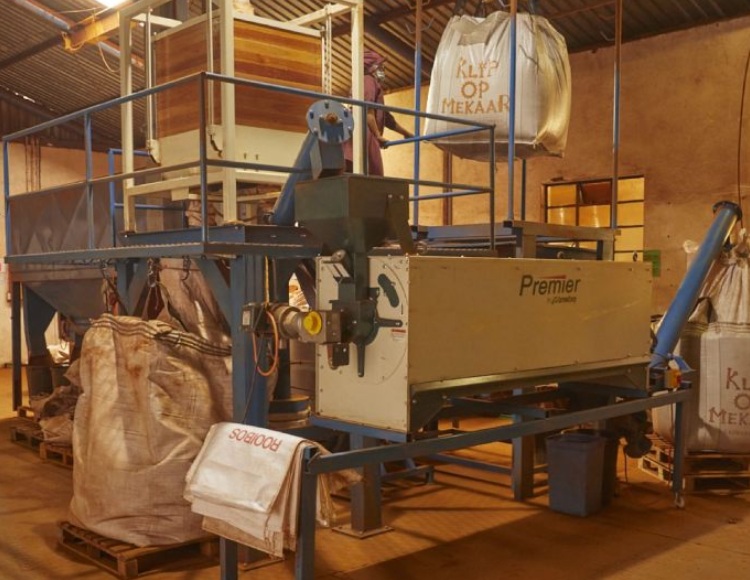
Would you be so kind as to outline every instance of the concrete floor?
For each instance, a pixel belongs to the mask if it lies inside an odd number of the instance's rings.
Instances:
[[[750,495],[724,496],[712,495],[690,496],[685,510],[675,510],[667,487],[637,470],[634,462],[628,462],[627,478],[612,506],[586,519],[550,512],[545,494],[523,504],[511,501],[506,477],[451,467],[440,467],[435,484],[387,490],[384,517],[395,531],[366,540],[356,540],[322,529],[317,532],[316,577],[327,580],[431,579],[436,580],[518,578],[539,580],[552,579],[706,579],[750,579]],[[0,580],[101,579],[114,577],[56,547],[56,522],[65,518],[72,487],[70,470],[40,461],[36,454],[9,441],[10,420],[2,420],[0,430]],[[152,579],[197,580],[220,578],[217,564],[146,575]],[[243,578],[263,580],[293,579],[293,555],[285,562],[242,574]],[[0,370],[0,413],[9,415],[8,372]],[[474,451],[476,457],[504,455],[505,447],[496,444]],[[620,480],[625,480],[624,463],[620,464]]]

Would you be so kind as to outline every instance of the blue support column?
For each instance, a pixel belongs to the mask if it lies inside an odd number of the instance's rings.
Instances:
[[[92,122],[90,114],[84,114],[85,158],[85,185],[86,207],[87,237],[88,249],[94,249],[96,241],[95,236],[93,186],[91,182],[93,175],[92,130]]]
[[[309,464],[313,457],[315,452],[311,447],[305,451],[301,467],[302,471],[298,520],[298,541],[295,565],[295,580],[312,580],[314,576],[315,531],[316,519],[317,493],[317,474],[309,472]]]
[[[3,182],[5,214],[5,226],[6,256],[12,255],[13,253],[11,229],[10,187],[10,172],[9,151],[10,143],[7,141],[3,141],[3,165],[4,169],[3,174]]]
[[[113,247],[117,247],[117,231],[116,208],[116,186],[114,181],[111,181],[108,186],[109,194],[110,219],[112,230],[112,237],[111,242]],[[114,176],[116,172],[115,165],[115,149],[111,148],[107,152],[108,160],[108,170],[110,176]]]
[[[422,9],[423,0],[417,0],[416,6],[415,19],[416,23],[415,34],[414,71],[414,110],[421,113],[422,67]],[[413,164],[413,175],[415,182],[413,186],[413,191],[412,222],[416,229],[419,225],[419,204],[420,186],[419,186],[420,174],[421,141],[417,139],[414,143]],[[414,136],[419,137],[421,133],[421,118],[418,116],[414,116]]]
[[[207,81],[204,73],[200,75],[198,104],[200,113],[199,118],[199,164],[200,184],[201,206],[201,241],[204,243],[208,242],[209,238],[208,207],[208,189],[207,154],[208,150],[207,135],[206,107],[207,103]]]
[[[682,507],[680,504],[683,491],[683,478],[684,458],[686,447],[684,423],[685,407],[685,402],[679,402],[675,404],[674,429],[674,459],[672,479],[672,489],[675,494],[675,500],[678,507]]]
[[[231,260],[231,280],[229,294],[230,303],[228,310],[231,314],[230,323],[232,343],[232,379],[233,401],[233,421],[267,427],[266,379],[257,373],[250,337],[242,328],[242,307],[249,302],[258,302],[263,300],[263,256],[238,256]],[[238,547],[235,542],[222,538],[220,544],[221,580],[238,580]]]
[[[507,219],[511,222],[514,218],[514,191],[515,187],[514,174],[515,142],[516,91],[517,47],[517,0],[511,0],[510,9],[510,33],[509,37],[510,51],[509,86],[508,152],[508,198]]]
[[[21,338],[21,295],[22,291],[21,284],[17,282],[11,282],[11,337],[12,359],[12,402],[14,411],[23,404],[22,399],[22,385],[21,368],[22,364],[21,357],[22,353]]]

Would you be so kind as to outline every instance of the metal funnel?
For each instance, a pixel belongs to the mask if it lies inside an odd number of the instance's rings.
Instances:
[[[413,246],[408,227],[408,182],[395,179],[348,174],[299,183],[295,186],[295,215],[299,224],[306,228],[331,252],[342,249],[352,254],[365,254],[372,248],[382,244],[388,238],[397,237],[404,251],[410,252]]]

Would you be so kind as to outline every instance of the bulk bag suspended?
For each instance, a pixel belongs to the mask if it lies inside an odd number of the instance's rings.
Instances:
[[[448,23],[440,41],[433,66],[426,109],[427,113],[456,117],[495,126],[496,157],[507,157],[509,132],[510,82],[510,15],[505,12],[495,12],[485,18],[454,16]],[[570,115],[571,90],[569,61],[564,39],[545,18],[528,14],[517,14],[517,53],[515,135],[516,157],[523,158],[539,155],[562,156],[565,148]],[[441,138],[432,142],[442,149],[464,158],[487,161],[489,154],[489,133],[483,131]],[[462,124],[426,118],[424,133],[429,135],[467,128]]]

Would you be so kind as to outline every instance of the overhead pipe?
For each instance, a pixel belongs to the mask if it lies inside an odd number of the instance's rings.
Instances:
[[[51,23],[59,29],[65,32],[72,32],[78,24],[60,14],[53,11],[34,0],[9,0],[19,7],[27,10]],[[107,41],[96,43],[102,50],[119,60],[121,51]],[[132,60],[135,65],[142,68],[143,64],[139,58],[133,56]],[[38,46],[44,46],[45,50],[51,46],[46,46],[46,42]],[[34,54],[29,54],[24,57],[32,56]]]
[[[422,44],[422,23],[423,11],[422,0],[417,0],[416,4],[415,19],[414,79],[415,87],[414,103],[415,111],[421,112],[421,100]],[[412,224],[418,228],[419,222],[419,198],[420,161],[421,145],[419,140],[414,142],[413,159],[413,173],[415,181],[413,188]],[[421,130],[420,126],[421,120],[420,116],[414,116],[414,136],[417,137],[421,134]]]
[[[650,364],[650,368],[665,369],[677,344],[681,331],[696,305],[701,287],[714,261],[718,256],[732,229],[742,215],[740,207],[732,202],[724,201],[717,203],[714,207],[715,218],[697,252],[693,261],[664,317],[656,334],[656,342]]]
[[[515,126],[516,104],[516,80],[517,58],[517,0],[510,0],[510,36],[509,40],[510,48],[509,91],[508,150],[508,197],[507,218],[510,222],[514,220],[514,211],[515,201],[514,197],[515,179],[514,171],[515,151]],[[490,169],[494,172],[494,166]]]

